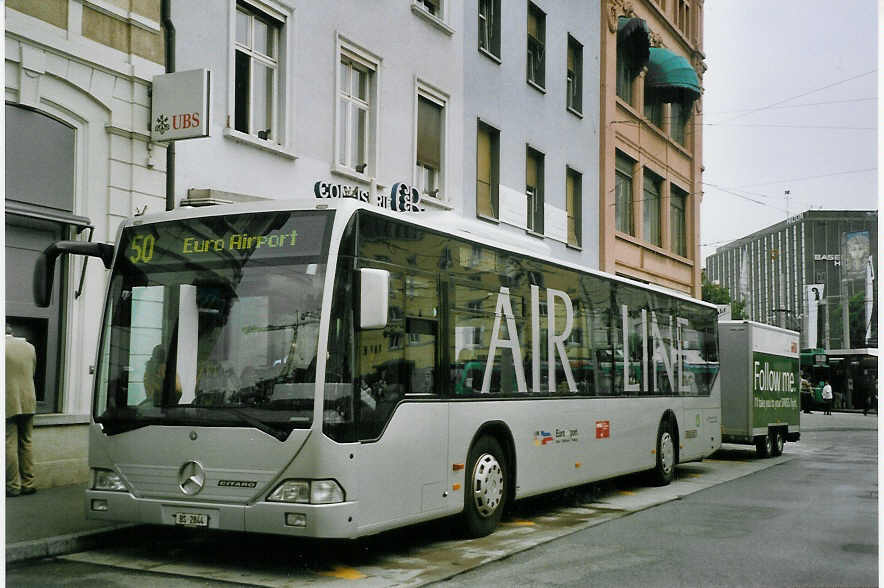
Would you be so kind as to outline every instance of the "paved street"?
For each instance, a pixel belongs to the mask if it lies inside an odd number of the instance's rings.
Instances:
[[[138,527],[129,541],[86,552],[14,566],[6,571],[9,585],[145,585],[188,586],[221,583],[273,586],[300,584],[317,585],[355,583],[364,586],[419,585],[441,581],[441,585],[616,585],[620,586],[721,585],[874,585],[877,581],[877,417],[858,414],[804,415],[802,443],[787,445],[784,457],[757,461],[751,447],[727,445],[712,460],[680,466],[679,480],[665,488],[648,488],[632,476],[589,489],[523,502],[494,536],[466,542],[453,535],[450,520],[426,524],[354,542],[304,542],[275,537],[222,533],[183,533],[178,529]]]

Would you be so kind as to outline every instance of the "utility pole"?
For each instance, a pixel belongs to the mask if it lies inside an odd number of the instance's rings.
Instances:
[[[161,21],[164,37],[165,69],[166,73],[175,73],[175,29],[171,17],[171,0],[161,0]],[[166,210],[173,210],[175,205],[175,141],[168,141],[166,149]]]

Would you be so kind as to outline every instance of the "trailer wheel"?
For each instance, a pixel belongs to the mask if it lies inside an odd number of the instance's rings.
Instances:
[[[652,472],[652,480],[655,485],[664,486],[669,484],[674,479],[676,457],[675,444],[672,434],[672,428],[668,421],[665,420],[659,425],[656,448],[656,465]]]
[[[776,429],[771,429],[770,435],[772,439],[771,443],[772,451],[772,456],[778,456],[782,455],[784,447],[785,441],[785,437],[784,433],[780,430]]]
[[[507,497],[507,465],[504,452],[496,439],[489,436],[483,436],[478,439],[469,452],[465,483],[465,505],[463,519],[466,534],[471,537],[479,537],[487,535],[494,531],[501,519]]]
[[[760,458],[765,458],[771,456],[773,451],[773,443],[770,434],[762,436],[756,437],[755,443],[757,456]]]

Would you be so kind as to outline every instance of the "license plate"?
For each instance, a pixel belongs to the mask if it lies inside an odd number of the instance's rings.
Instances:
[[[182,513],[174,513],[174,520],[176,525],[196,527],[208,527],[208,515],[204,514],[190,513]]]

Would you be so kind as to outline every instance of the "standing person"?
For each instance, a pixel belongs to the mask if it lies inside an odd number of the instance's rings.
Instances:
[[[831,385],[827,381],[823,381],[822,397],[825,404],[825,415],[831,415],[832,401],[833,397],[833,393]]]
[[[7,325],[5,343],[6,372],[5,376],[6,398],[6,497],[31,494],[36,493],[32,449],[32,440],[34,416],[36,409],[36,399],[34,381],[36,362],[35,348],[25,338],[15,337],[11,328]]]

